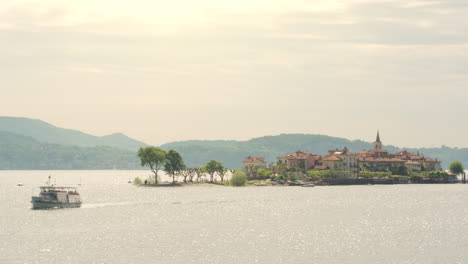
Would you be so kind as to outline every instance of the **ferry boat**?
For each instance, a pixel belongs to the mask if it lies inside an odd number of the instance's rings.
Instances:
[[[40,187],[40,192],[39,196],[32,196],[32,203],[33,209],[41,209],[64,208],[80,208],[82,203],[80,195],[75,187],[68,187],[46,186]]]

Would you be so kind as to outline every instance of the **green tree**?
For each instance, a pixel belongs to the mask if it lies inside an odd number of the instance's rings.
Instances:
[[[405,176],[408,175],[408,171],[406,166],[402,165],[400,166],[399,166],[397,170],[395,172],[396,175],[401,175]]]
[[[454,161],[450,164],[449,168],[450,172],[457,175],[462,175],[462,183],[465,184],[466,182],[466,175],[464,172],[464,168],[463,164],[459,161]]]
[[[158,184],[158,172],[165,163],[166,162],[166,158],[167,152],[164,150],[160,148],[156,147],[144,147],[139,149],[138,153],[138,157],[139,157],[141,162],[141,166],[149,166],[151,171],[155,174],[155,184]]]
[[[179,153],[173,150],[171,150],[167,153],[166,158],[166,162],[164,165],[164,169],[173,179],[173,183],[175,183],[175,175],[179,173],[186,168],[186,167],[182,158]]]
[[[463,164],[459,161],[454,161],[450,164],[449,168],[450,172],[457,175],[464,173],[464,168]]]
[[[210,175],[210,182],[213,182],[214,174],[223,170],[224,170],[224,166],[218,161],[214,160],[210,160],[204,167],[206,172]]]
[[[230,184],[233,186],[245,186],[247,181],[247,179],[243,170],[239,169],[238,169],[234,171],[230,181]]]
[[[258,169],[257,172],[257,178],[260,179],[267,179],[269,177],[273,174],[273,172],[265,169]]]

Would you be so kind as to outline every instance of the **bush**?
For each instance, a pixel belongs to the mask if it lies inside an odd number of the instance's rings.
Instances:
[[[133,184],[137,185],[141,185],[142,184],[142,180],[138,177],[137,177],[133,180]]]
[[[235,170],[231,178],[230,183],[233,186],[245,186],[247,181],[247,179],[245,173],[241,170],[237,169],[239,170]]]

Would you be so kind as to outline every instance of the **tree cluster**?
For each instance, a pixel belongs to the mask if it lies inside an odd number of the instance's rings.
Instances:
[[[211,160],[204,166],[195,168],[187,168],[184,161],[181,156],[177,151],[173,150],[166,151],[157,147],[144,147],[139,149],[137,157],[138,156],[141,162],[141,166],[148,166],[154,174],[154,183],[158,185],[158,173],[162,168],[172,179],[174,184],[176,181],[176,177],[181,176],[184,182],[188,181],[193,182],[193,179],[196,175],[196,181],[200,181],[206,174],[210,175],[210,182],[215,182],[215,175],[219,176],[223,182],[225,176],[228,171],[219,161]]]

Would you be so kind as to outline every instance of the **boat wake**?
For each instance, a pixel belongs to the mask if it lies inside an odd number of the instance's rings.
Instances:
[[[90,204],[84,204],[80,207],[83,208],[99,208],[106,207],[119,206],[134,205],[138,203],[123,202],[119,202],[121,203],[108,203]]]

